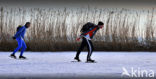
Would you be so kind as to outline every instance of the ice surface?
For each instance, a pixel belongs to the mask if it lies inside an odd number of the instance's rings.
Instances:
[[[116,76],[120,77],[122,72],[123,72],[122,67],[126,67],[129,71],[131,67],[133,67],[137,69],[138,67],[142,69],[150,70],[154,70],[156,73],[156,53],[152,52],[94,52],[92,56],[92,59],[94,59],[98,62],[96,63],[85,63],[86,59],[87,53],[82,52],[80,55],[80,60],[81,58],[82,62],[71,62],[73,59],[75,55],[75,52],[25,52],[24,55],[29,59],[25,60],[13,59],[8,56],[12,53],[10,52],[0,52],[0,77],[3,76],[7,76],[7,77],[11,76],[18,77],[18,76],[25,77],[36,76],[40,77],[44,76],[49,77],[47,76],[52,77],[54,76],[58,78],[63,77],[68,77],[68,76],[72,77],[76,77],[85,76],[83,77],[89,76],[98,77],[113,76],[115,77]],[[20,54],[18,53],[15,55],[17,56]]]

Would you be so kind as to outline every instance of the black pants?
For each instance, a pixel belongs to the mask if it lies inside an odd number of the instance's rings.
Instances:
[[[94,49],[93,45],[91,41],[92,40],[89,40],[83,37],[81,45],[77,52],[76,57],[78,57],[78,59],[81,52],[84,48],[86,46],[87,46],[88,52],[87,59],[90,59],[93,51]]]

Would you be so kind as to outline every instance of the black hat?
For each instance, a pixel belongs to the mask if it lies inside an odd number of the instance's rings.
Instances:
[[[26,22],[26,24],[24,25],[31,24],[30,22]]]
[[[98,25],[104,25],[104,23],[100,21],[99,20]]]
[[[29,28],[28,24],[32,24],[30,22],[26,22],[25,27],[28,28]]]

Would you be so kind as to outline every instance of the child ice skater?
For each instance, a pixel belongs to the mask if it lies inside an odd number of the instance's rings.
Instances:
[[[89,22],[87,23],[83,26],[81,30],[81,34],[79,38],[77,38],[77,42],[78,41],[82,38],[82,42],[80,47],[77,52],[76,56],[77,57],[73,58],[79,62],[81,61],[79,58],[80,52],[85,48],[83,47],[87,46],[88,52],[87,58],[87,62],[95,62],[95,61],[91,59],[91,56],[94,49],[93,45],[91,41],[91,40],[98,30],[104,26],[104,23],[103,22],[99,22],[98,25],[96,25],[92,23]]]
[[[20,49],[22,50],[21,51],[19,58],[21,59],[25,59],[27,58],[23,56],[23,54],[27,47],[24,41],[24,36],[26,32],[26,29],[30,27],[30,22],[25,22],[27,23],[23,26],[18,26],[16,34],[13,36],[13,39],[16,39],[17,43],[18,41],[18,46],[13,52],[10,56],[11,57],[16,59],[15,53]],[[23,49],[21,49],[21,48],[22,48]]]

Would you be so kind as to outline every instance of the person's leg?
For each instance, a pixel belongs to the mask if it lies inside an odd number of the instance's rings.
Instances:
[[[87,39],[83,38],[81,45],[77,52],[76,57],[77,58],[79,58],[80,53],[84,48],[86,45],[86,40]]]
[[[90,60],[90,55],[92,52],[92,47],[88,39],[86,39],[87,43],[87,47],[88,51],[87,60]]]
[[[18,38],[16,39],[18,43],[18,47],[13,51],[12,55],[14,55],[22,46],[22,41],[19,37],[19,40]]]
[[[20,56],[23,56],[23,54],[27,47],[23,39],[22,41],[22,48]]]
[[[89,42],[91,46],[91,51],[89,55],[90,60],[91,58],[91,56],[94,49],[94,47],[91,40],[89,40]]]

